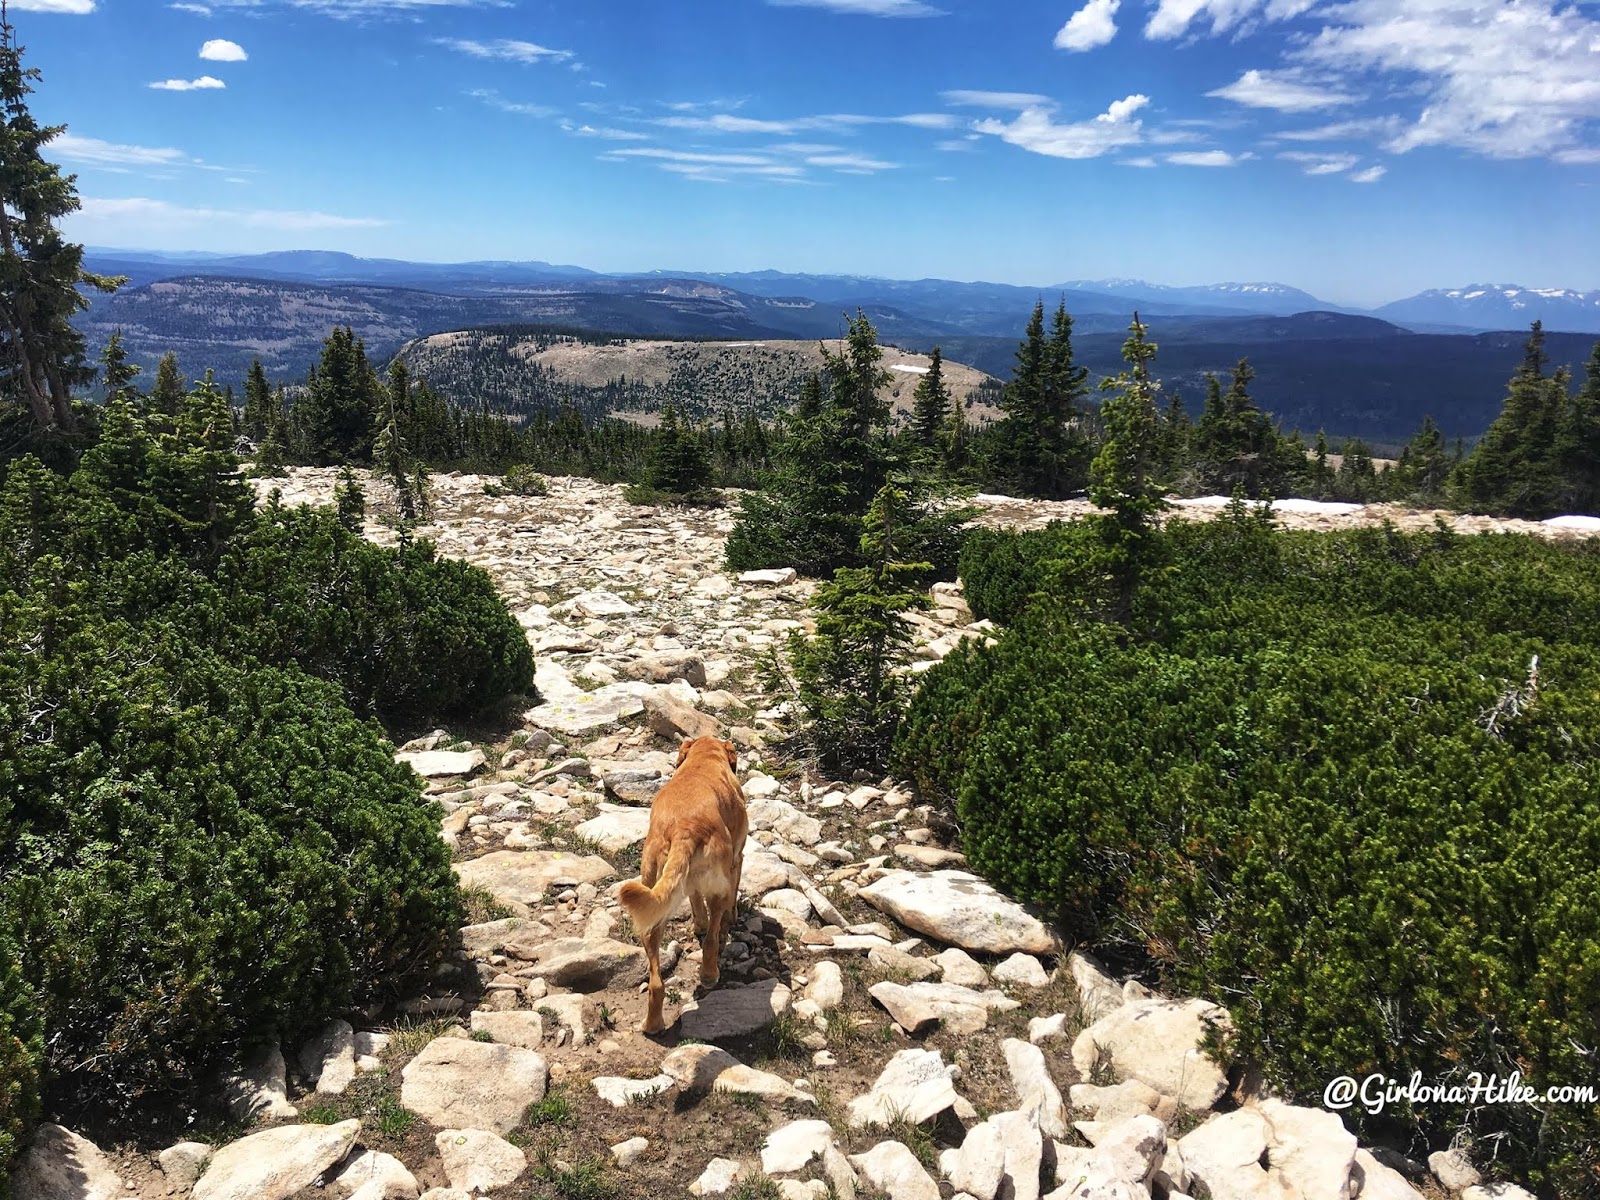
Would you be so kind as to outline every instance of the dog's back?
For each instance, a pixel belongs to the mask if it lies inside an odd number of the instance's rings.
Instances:
[[[618,896],[641,933],[661,923],[687,895],[734,904],[748,823],[744,796],[732,768],[737,756],[732,744],[712,737],[683,742],[674,775],[654,798],[641,865],[641,882],[624,884]]]

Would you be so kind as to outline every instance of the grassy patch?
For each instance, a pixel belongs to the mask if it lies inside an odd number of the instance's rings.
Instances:
[[[524,1123],[531,1127],[558,1127],[570,1124],[574,1118],[572,1103],[560,1089],[551,1089],[543,1099],[530,1105],[524,1115]]]
[[[390,1048],[399,1055],[407,1057],[413,1056],[434,1040],[447,1034],[458,1023],[448,1018],[407,1018],[396,1024],[390,1031]]]
[[[738,1182],[727,1195],[730,1200],[778,1200],[781,1194],[776,1182],[763,1174],[749,1177]]]
[[[560,1200],[606,1200],[613,1195],[615,1188],[607,1178],[605,1163],[597,1157],[589,1156],[572,1163],[565,1163],[541,1152],[537,1176],[546,1183]]]
[[[511,917],[515,915],[511,909],[498,901],[491,892],[481,887],[468,887],[460,890],[467,924],[471,925],[480,924]]]

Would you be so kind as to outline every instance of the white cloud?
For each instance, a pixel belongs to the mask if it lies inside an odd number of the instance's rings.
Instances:
[[[1377,165],[1352,174],[1348,177],[1352,182],[1364,184],[1374,183],[1381,179],[1386,173],[1387,168],[1381,165]]]
[[[86,15],[94,11],[96,7],[95,0],[10,0],[9,8],[15,10],[74,15]]]
[[[808,165],[829,168],[851,174],[870,174],[885,170],[898,169],[900,164],[873,158],[863,155],[847,154],[827,154],[810,156],[805,160]]]
[[[717,113],[709,116],[677,116],[658,118],[652,122],[661,127],[700,132],[746,134],[788,135],[806,131],[839,131],[857,127],[875,125],[900,125],[926,129],[949,129],[956,126],[956,119],[949,114],[917,113],[894,116],[874,116],[855,114],[827,114],[784,119],[763,119],[744,117],[726,113]]]
[[[567,132],[577,136],[596,138],[615,141],[640,141],[649,140],[649,135],[640,132],[609,127],[597,127],[586,124],[578,125],[565,120],[561,127]]]
[[[1555,160],[1563,164],[1572,165],[1595,164],[1600,162],[1600,147],[1581,147],[1558,151],[1555,155]]]
[[[760,155],[732,153],[718,153],[683,151],[652,147],[617,150],[609,153],[605,157],[616,159],[641,158],[707,165],[752,167],[774,165],[770,158]]]
[[[1352,140],[1394,134],[1401,127],[1399,120],[1391,116],[1387,117],[1357,119],[1332,123],[1308,129],[1281,131],[1271,135],[1274,139],[1307,142]]]
[[[223,225],[290,232],[380,227],[390,223],[382,219],[345,217],[311,211],[273,210],[223,210],[186,207],[151,198],[105,198],[87,197],[82,202],[82,209],[72,220],[98,224],[119,223],[126,228],[181,227],[198,224]]]
[[[1155,158],[1147,156],[1136,157],[1118,160],[1118,165],[1146,169],[1159,167],[1159,163]]]
[[[1285,151],[1278,154],[1279,158],[1299,164],[1305,174],[1314,176],[1341,173],[1350,169],[1359,161],[1359,155],[1348,153],[1324,153],[1304,151]]]
[[[1088,51],[1105,45],[1112,41],[1117,31],[1115,17],[1120,5],[1120,0],[1088,0],[1084,7],[1077,11],[1055,35],[1054,48],[1072,51]]]
[[[281,6],[307,10],[337,18],[359,18],[377,14],[409,12],[423,9],[446,8],[506,8],[512,6],[513,0],[209,0],[209,7],[256,9],[275,3]],[[205,5],[190,5],[191,10]]]
[[[188,156],[176,148],[157,148],[111,143],[98,139],[63,133],[49,143],[47,155],[73,162],[98,165],[143,166],[169,166],[188,162]]]
[[[1033,93],[1009,92],[958,89],[943,92],[942,97],[948,103],[959,106],[979,107],[1014,110],[1051,105],[1052,101],[1048,97]]]
[[[541,118],[556,116],[560,110],[548,106],[508,100],[492,89],[472,89],[465,94],[499,111],[517,115]]]
[[[1232,167],[1249,156],[1247,155],[1236,156],[1224,150],[1215,149],[1204,151],[1193,151],[1177,152],[1166,155],[1166,161],[1176,165],[1203,167]]]
[[[1187,33],[1191,24],[1202,17],[1208,18],[1212,34],[1226,32],[1258,17],[1268,20],[1285,20],[1305,13],[1313,7],[1315,0],[1160,0],[1144,31],[1147,38],[1157,40],[1177,38]]]
[[[1308,111],[1351,103],[1355,96],[1313,83],[1306,82],[1283,74],[1252,69],[1245,71],[1234,83],[1209,91],[1206,95],[1233,101],[1240,104],[1289,112]]]
[[[179,2],[171,3],[167,6],[172,10],[186,12],[197,15],[208,17],[212,15],[212,9],[204,4],[188,2],[184,0],[179,0]]]
[[[248,60],[248,54],[239,44],[225,39],[211,39],[204,43],[199,53],[199,57],[204,60],[222,62],[242,62]]]
[[[939,10],[919,0],[766,0],[769,5],[787,7],[810,7],[821,8],[840,13],[894,18],[939,16],[944,14]]]
[[[150,83],[148,87],[157,90],[184,92],[198,90],[211,90],[224,89],[226,85],[223,81],[210,76],[203,76],[194,80],[172,79]]]
[[[978,132],[997,136],[1011,144],[1041,155],[1077,160],[1097,157],[1125,146],[1137,144],[1142,140],[1142,122],[1132,115],[1150,102],[1147,96],[1135,94],[1111,104],[1106,112],[1086,121],[1058,124],[1053,119],[1053,110],[1043,106],[1027,108],[1009,123],[992,118],[977,122],[973,128]]]
[[[570,51],[554,50],[532,42],[513,39],[499,39],[488,41],[451,38],[436,39],[438,44],[478,58],[529,63],[544,61],[566,61],[574,58]]]
[[[1600,22],[1585,15],[1582,5],[1557,8],[1548,0],[1350,0],[1330,10],[1330,23],[1295,54],[1304,61],[1330,69],[1392,74],[1422,85],[1426,99],[1419,115],[1386,144],[1395,153],[1432,145],[1449,145],[1500,158],[1551,156],[1588,147],[1600,112]]]

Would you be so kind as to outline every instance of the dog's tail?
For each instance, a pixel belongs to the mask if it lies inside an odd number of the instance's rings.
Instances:
[[[631,881],[624,884],[619,891],[619,901],[628,912],[638,932],[642,934],[659,924],[666,918],[681,899],[695,844],[692,838],[681,838],[673,841],[661,874],[653,888],[648,888],[640,881]]]

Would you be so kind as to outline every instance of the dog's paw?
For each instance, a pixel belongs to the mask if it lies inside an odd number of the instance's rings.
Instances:
[[[659,1019],[654,1021],[647,1019],[641,1025],[640,1032],[645,1035],[653,1035],[661,1033],[665,1030],[665,1022]]]
[[[702,986],[708,988],[716,985],[720,978],[720,971],[715,970],[709,971],[702,969],[699,974],[699,981]]]

